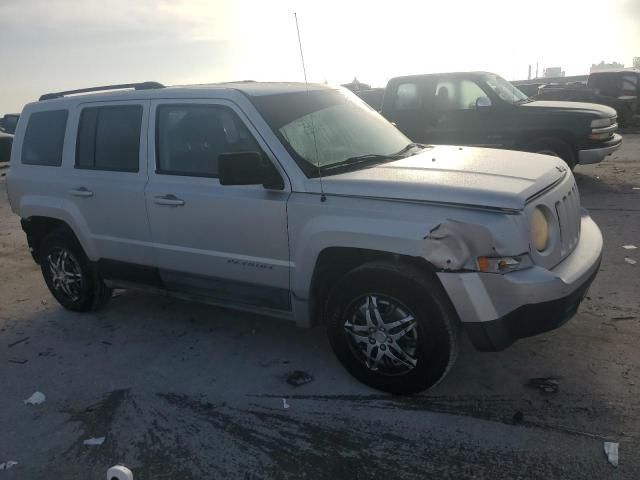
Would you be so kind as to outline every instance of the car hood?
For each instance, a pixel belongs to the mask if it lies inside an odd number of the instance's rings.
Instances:
[[[529,198],[557,181],[569,172],[562,160],[555,157],[530,153],[473,147],[435,146],[407,158],[332,176],[323,177],[322,184],[325,194],[413,201],[419,201],[514,210],[521,210]],[[308,180],[314,184],[309,190],[317,190],[319,184],[318,179]]]
[[[555,101],[536,100],[521,104],[521,106],[530,109],[535,109],[547,111],[553,110],[558,111],[585,113],[589,113],[608,118],[616,115],[616,111],[612,108],[604,105],[589,103],[566,101]]]

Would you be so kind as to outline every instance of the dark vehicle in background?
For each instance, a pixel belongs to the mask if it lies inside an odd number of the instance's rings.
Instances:
[[[7,134],[0,131],[0,163],[7,162],[9,161],[13,139],[13,135]]]
[[[383,100],[385,89],[383,88],[371,88],[373,89],[355,91],[354,93],[363,100],[369,105],[376,110],[380,111],[382,107]]]
[[[598,163],[621,146],[622,138],[617,132],[617,118],[615,110],[606,106],[588,103],[539,101],[530,98],[498,75],[485,72],[467,72],[404,76],[391,79],[386,88],[381,113],[415,142],[434,144],[469,145],[518,150],[560,156],[572,169],[577,164]]]
[[[578,84],[558,84],[546,85],[539,89],[536,99],[545,100],[555,100],[596,103],[609,106],[615,109],[621,126],[627,126],[631,124],[635,114],[640,113],[640,71],[632,70],[618,70],[616,71],[596,72],[589,75],[586,85]]]
[[[20,114],[6,114],[0,118],[0,131],[5,133],[14,134],[18,121]]]

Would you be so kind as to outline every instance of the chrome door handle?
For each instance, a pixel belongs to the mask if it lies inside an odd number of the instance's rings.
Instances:
[[[154,196],[154,203],[159,205],[174,206],[181,206],[185,204],[184,200],[177,198],[175,195],[170,194],[162,196]]]
[[[81,197],[91,197],[95,194],[93,192],[84,187],[78,187],[80,188],[70,190],[69,193],[74,196]]]

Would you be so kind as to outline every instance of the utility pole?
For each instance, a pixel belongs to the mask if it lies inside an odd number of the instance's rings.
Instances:
[[[536,64],[536,75],[535,77],[536,79],[539,78],[539,73],[538,69],[539,65],[539,61],[537,59]]]
[[[533,65],[529,64],[528,69],[528,80],[531,80],[532,66]]]

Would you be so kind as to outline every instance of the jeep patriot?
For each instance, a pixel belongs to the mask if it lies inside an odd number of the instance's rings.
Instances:
[[[89,311],[104,307],[115,288],[143,288],[291,320],[302,326],[326,325],[332,349],[348,372],[374,388],[396,393],[418,392],[434,385],[446,375],[455,360],[462,328],[479,350],[499,351],[520,338],[555,329],[573,316],[597,272],[602,252],[602,233],[581,205],[573,174],[560,158],[532,153],[468,147],[430,146],[414,143],[351,92],[322,85],[252,82],[166,88],[155,81],[47,94],[24,108],[16,129],[8,175],[8,192],[13,211],[20,216],[30,249],[53,296],[68,310]]]

